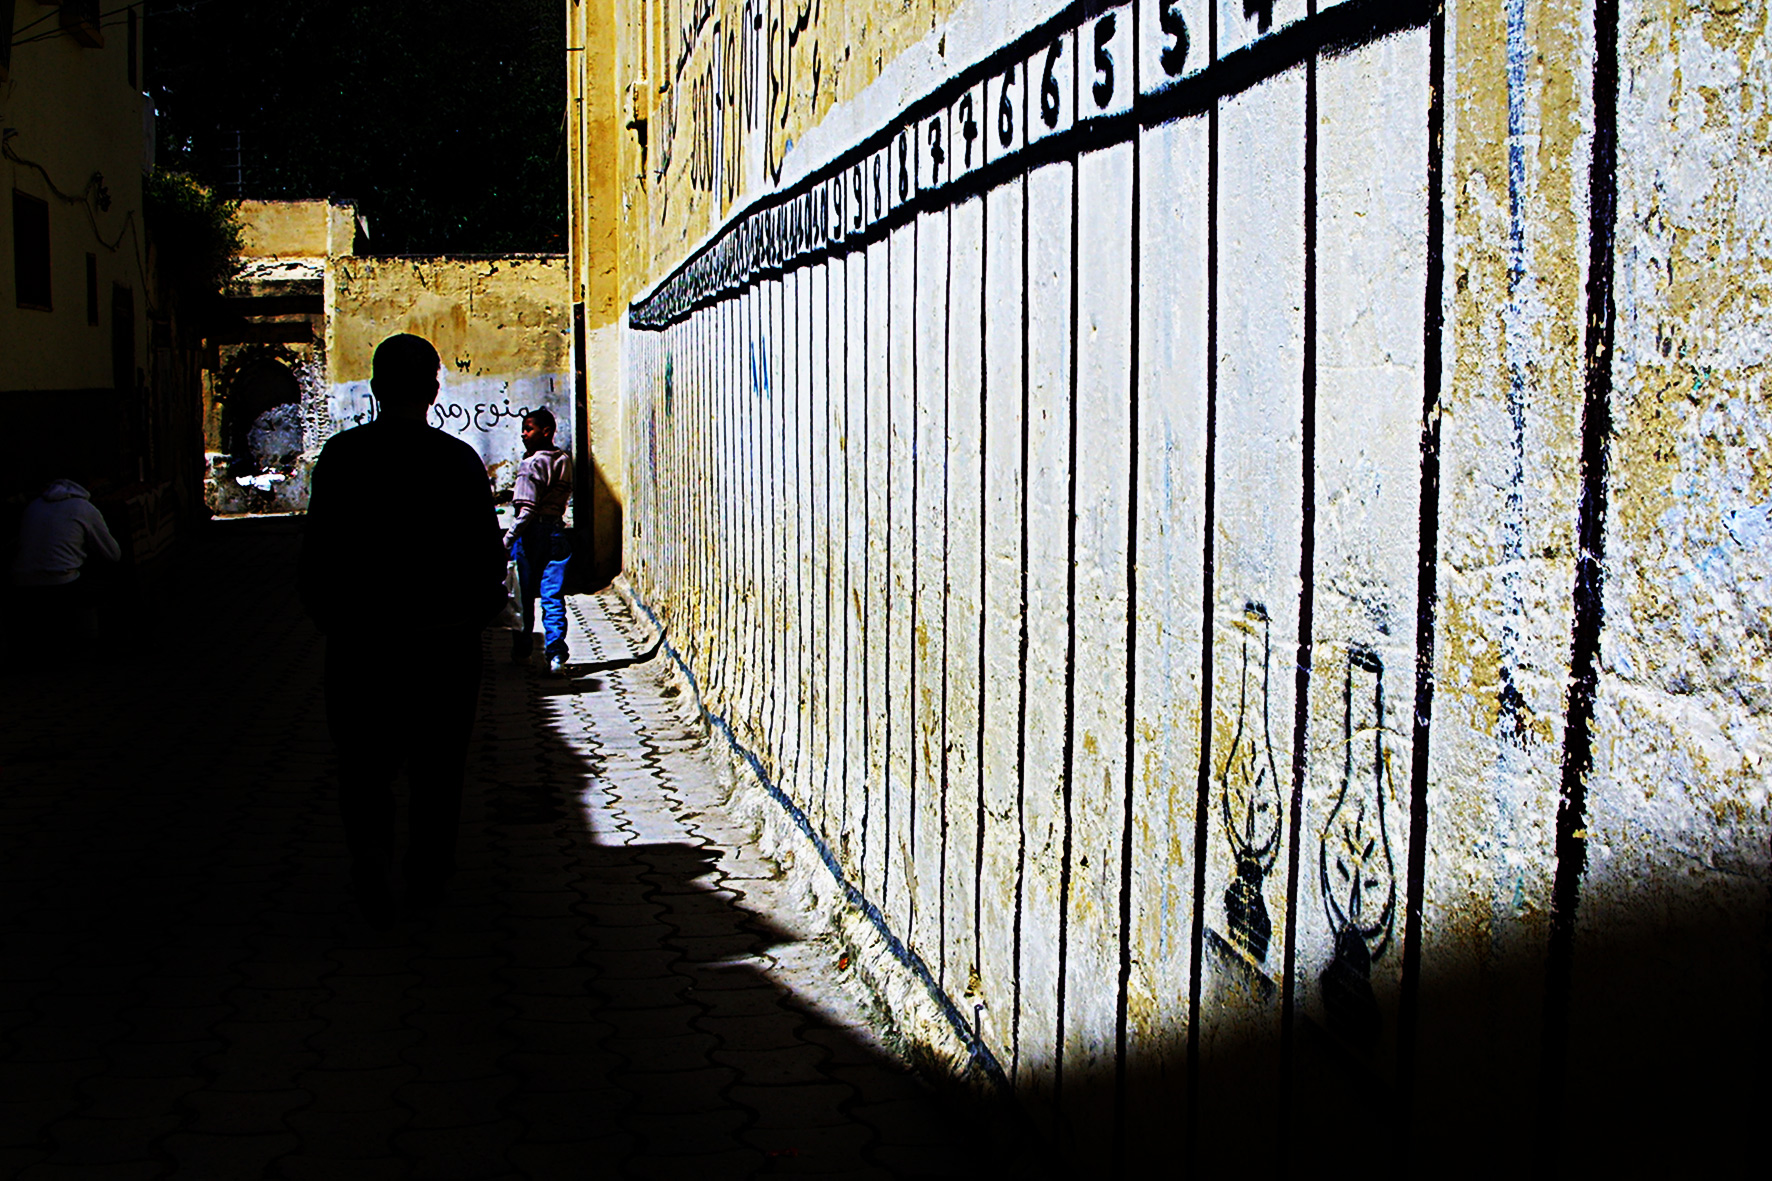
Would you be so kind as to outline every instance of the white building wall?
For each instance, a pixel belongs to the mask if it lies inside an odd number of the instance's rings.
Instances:
[[[1745,168],[1767,70],[1760,41],[1693,40],[1663,10],[1372,2],[1142,0],[1117,6],[969,5],[787,152],[782,174],[634,305],[626,333],[630,576],[720,720],[941,1005],[978,1072],[1012,1087],[1078,1159],[1173,1155],[1272,1164],[1268,1146],[1392,1125],[1426,1138],[1482,1118],[1555,1141],[1558,1113],[1601,1110],[1622,1013],[1688,963],[1757,997],[1767,885],[1762,597],[1767,492],[1757,395],[1764,309],[1690,273],[1721,254],[1765,292],[1760,187],[1699,181]],[[1626,931],[1661,940],[1690,913],[1707,923],[1630,988],[1612,987]],[[1604,626],[1574,590],[1580,528],[1604,537]],[[1617,110],[1593,84],[1615,30],[1630,29]],[[1594,234],[1620,288],[1616,354],[1589,256]],[[1576,703],[1582,652],[1601,661],[1592,721]],[[1589,168],[1614,117],[1623,145],[1615,167]],[[1733,96],[1726,118],[1692,97],[1709,84]],[[1620,192],[1615,248],[1605,199]]]

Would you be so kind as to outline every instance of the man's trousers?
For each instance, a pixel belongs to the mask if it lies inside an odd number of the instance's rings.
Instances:
[[[476,627],[411,633],[393,640],[384,634],[328,636],[324,685],[328,720],[339,758],[339,806],[355,878],[360,882],[382,880],[393,864],[396,842],[396,803],[391,784],[402,766],[408,777],[408,843],[402,872],[408,883],[438,887],[453,873],[467,750],[475,717],[482,662],[480,630]]]

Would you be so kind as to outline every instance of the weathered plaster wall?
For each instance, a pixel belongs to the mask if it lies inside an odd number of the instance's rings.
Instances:
[[[149,260],[142,222],[142,175],[149,158],[143,127],[144,95],[131,84],[126,39],[114,35],[98,46],[84,44],[58,26],[59,15],[41,5],[18,4],[7,10],[21,43],[13,47],[6,77],[0,80],[0,120],[5,141],[0,156],[0,410],[12,424],[0,446],[0,461],[12,470],[0,477],[6,495],[16,492],[23,471],[50,456],[91,467],[88,478],[135,476],[135,456],[147,451],[134,373],[117,389],[114,371],[114,345],[130,347],[139,368],[151,369]],[[23,301],[16,285],[14,194],[43,203],[48,212],[49,302]],[[87,422],[84,446],[71,447],[50,424],[65,416]],[[97,304],[88,312],[87,256],[94,260]],[[125,330],[114,342],[114,323],[120,299]]]
[[[1621,5],[1617,275],[1618,309],[1602,641],[1573,1015],[1572,1053],[1624,1073],[1640,1068],[1612,1034],[1642,1017],[1632,1000],[1649,996],[1671,1065],[1726,1117],[1753,1124],[1764,1111],[1764,1088],[1731,1086],[1713,1050],[1749,1046],[1756,1026],[1738,1001],[1767,979],[1768,803],[1772,669],[1768,663],[1772,552],[1767,365],[1772,356],[1772,65],[1765,2],[1658,2]],[[1638,1094],[1629,1108],[1636,1119],[1655,1118],[1654,1097]],[[1648,983],[1626,994],[1615,986],[1620,977]]]
[[[559,255],[488,258],[339,257],[333,260],[326,275],[328,318],[326,337],[330,410],[333,432],[372,418],[375,409],[370,384],[373,350],[386,336],[405,331],[429,338],[444,360],[442,391],[431,412],[433,424],[472,443],[485,460],[496,486],[509,489],[521,454],[520,419],[527,410],[546,407],[555,413],[562,442],[574,436],[567,267]]]
[[[652,115],[649,176],[627,185],[637,227],[622,264],[641,286],[624,339],[628,569],[723,726],[947,1014],[910,1031],[1010,1084],[1077,1161],[1210,1160],[1250,1168],[1453,1145],[1474,1168],[1505,1167],[1526,1140],[1584,1163],[1691,1162],[1744,1147],[1761,1089],[1718,1081],[1765,1029],[1768,874],[1764,627],[1770,492],[1760,385],[1768,317],[1764,4],[1286,3],[1142,0],[1131,4],[807,5],[804,24],[884,46],[860,73],[788,70],[801,41],[766,42],[745,84],[794,97],[754,134],[743,104],[714,102],[697,133],[693,104]],[[656,32],[644,69],[677,87],[729,14],[715,4]],[[774,6],[755,5],[736,27],[774,29]]]
[[[243,229],[241,254],[246,257],[326,257],[329,252],[329,201],[321,199],[277,201],[244,200],[240,203],[239,216]]]

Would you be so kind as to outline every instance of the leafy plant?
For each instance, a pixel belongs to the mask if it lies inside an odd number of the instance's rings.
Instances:
[[[157,169],[144,183],[144,220],[155,251],[157,276],[163,299],[190,314],[201,315],[219,296],[222,288],[235,272],[244,230],[238,216],[238,203],[222,197],[186,173]]]

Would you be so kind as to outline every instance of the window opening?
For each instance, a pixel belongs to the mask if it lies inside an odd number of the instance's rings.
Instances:
[[[51,290],[48,207],[46,202],[14,189],[13,196],[13,222],[16,300],[19,307],[51,311]]]

